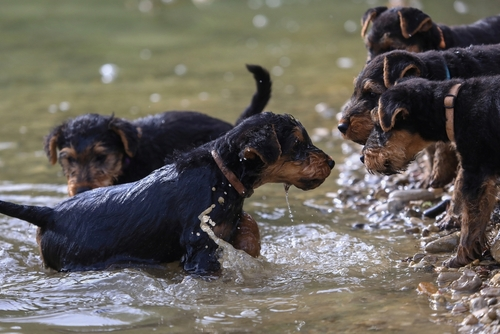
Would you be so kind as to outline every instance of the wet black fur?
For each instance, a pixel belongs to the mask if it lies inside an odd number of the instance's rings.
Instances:
[[[198,112],[190,111],[170,111],[130,121],[112,116],[105,116],[97,114],[85,114],[69,120],[54,128],[45,139],[45,151],[50,160],[50,142],[52,138],[57,138],[57,150],[73,146],[79,153],[94,143],[101,142],[105,145],[109,152],[122,152],[124,157],[122,173],[116,180],[114,184],[122,184],[138,180],[144,177],[154,170],[164,165],[166,158],[170,158],[175,151],[185,151],[219,137],[234,127],[231,124]],[[235,124],[239,124],[243,120],[263,111],[271,95],[271,82],[269,74],[265,69],[257,65],[247,65],[247,69],[253,73],[257,88],[250,104],[239,117]],[[126,154],[124,144],[117,132],[124,132],[132,157]],[[89,190],[82,188],[79,192]]]
[[[481,256],[485,242],[485,231],[491,212],[480,217],[481,210],[477,210],[489,202],[493,210],[494,195],[490,185],[495,182],[500,174],[500,101],[500,76],[492,76],[466,79],[454,79],[447,81],[431,81],[419,78],[405,79],[388,90],[381,96],[380,103],[384,111],[384,117],[379,121],[389,127],[394,111],[402,108],[407,112],[399,112],[393,129],[417,133],[427,141],[438,141],[449,142],[446,130],[446,120],[444,104],[444,98],[454,84],[463,83],[454,104],[454,132],[456,149],[460,157],[462,180],[462,184],[455,188],[456,195],[463,202],[464,212],[470,212],[468,221],[462,221],[462,232],[460,245],[456,256],[446,264],[454,267],[464,265]],[[365,147],[383,146],[391,135],[391,131],[384,133],[379,125],[372,130]],[[398,172],[388,165],[387,173]],[[467,216],[462,213],[462,219]]]
[[[444,51],[430,51],[419,53],[397,50],[378,56],[369,61],[360,73],[357,78],[353,94],[342,110],[342,120],[338,127],[342,133],[346,133],[350,124],[350,118],[358,114],[367,113],[377,107],[380,96],[388,87],[384,87],[384,62],[387,58],[389,72],[387,76],[392,86],[402,75],[406,77],[417,76],[435,81],[447,79],[447,70],[451,78],[469,78],[479,76],[500,74],[500,44],[498,45],[472,46],[465,48],[455,48]],[[380,85],[381,91],[367,91],[362,88],[367,78]],[[403,74],[403,69],[413,66],[411,70]],[[366,144],[363,140],[358,144]]]
[[[362,19],[363,23],[371,13],[375,13],[375,17],[372,22],[372,27],[367,36],[369,43],[368,49],[370,58],[389,51],[394,50],[394,48],[380,47],[379,42],[387,32],[392,40],[395,40],[402,45],[416,45],[421,51],[436,50],[443,49],[440,47],[441,37],[438,27],[441,29],[445,44],[445,49],[456,47],[466,47],[470,45],[493,44],[500,43],[500,15],[488,17],[467,25],[461,25],[449,26],[442,24],[437,24],[432,22],[432,27],[425,31],[418,31],[409,38],[405,38],[402,33],[400,25],[399,10],[407,22],[409,33],[415,30],[423,20],[429,19],[429,16],[418,9],[410,7],[394,7],[389,9],[386,7],[378,7],[367,10]]]
[[[189,152],[178,155],[174,164],[164,166],[138,182],[94,189],[67,199],[53,208],[21,205],[0,201],[0,212],[10,216],[22,219],[39,226],[38,238],[44,262],[47,266],[60,271],[94,270],[106,268],[111,265],[129,265],[162,263],[180,260],[185,270],[190,273],[203,275],[217,272],[221,268],[217,258],[217,246],[200,227],[199,213],[216,204],[209,216],[216,224],[229,226],[231,232],[223,238],[230,242],[236,231],[241,217],[244,200],[228,182],[212,158],[210,151],[216,149],[224,162],[235,174],[247,189],[252,189],[259,184],[264,166],[273,164],[280,157],[287,157],[290,161],[303,160],[311,153],[324,155],[329,168],[333,168],[334,162],[311,143],[306,131],[293,117],[266,112],[250,117],[221,137]],[[304,180],[297,186],[305,190],[320,185],[324,180]],[[293,132],[300,128],[305,141],[298,142]],[[243,156],[250,148],[259,153],[251,158]],[[224,198],[222,205],[218,198]],[[277,140],[280,145],[273,145]]]
[[[391,122],[390,112],[402,107],[410,113],[398,116],[393,130],[403,129],[411,133],[418,133],[424,140],[449,142],[445,127],[446,121],[444,105],[444,98],[454,84],[463,83],[455,103],[455,109],[454,126],[457,150],[461,157],[462,164],[469,165],[483,165],[483,168],[493,170],[500,166],[500,150],[497,145],[500,141],[500,99],[500,76],[490,76],[465,79],[454,79],[446,81],[432,81],[420,78],[404,79],[383,93],[380,99],[380,103],[385,111],[382,122],[389,126]],[[378,126],[380,138],[384,138],[385,135]],[[372,131],[371,138],[375,135],[376,131]],[[370,145],[370,138],[366,145]]]

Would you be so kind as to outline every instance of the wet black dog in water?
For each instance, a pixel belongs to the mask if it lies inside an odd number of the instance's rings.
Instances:
[[[235,248],[244,250],[251,255],[258,256],[258,237],[251,230],[257,225],[253,219],[242,211],[244,199],[252,194],[254,189],[266,183],[282,183],[306,190],[318,187],[329,175],[335,163],[328,155],[313,145],[305,129],[293,117],[266,112],[249,118],[231,130],[224,136],[177,157],[176,162],[158,169],[145,178],[133,183],[99,188],[79,194],[64,201],[53,208],[20,205],[0,200],[0,213],[25,220],[39,227],[37,238],[45,265],[60,271],[96,270],[115,265],[155,264],[180,260],[186,272],[202,275],[212,274],[221,270],[217,257],[217,244],[201,229],[199,215],[206,209],[211,207],[210,217],[214,224],[210,226],[216,236],[231,243]]]

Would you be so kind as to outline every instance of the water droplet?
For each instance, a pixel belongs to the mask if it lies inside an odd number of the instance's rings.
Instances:
[[[339,68],[347,69],[348,68],[352,68],[354,64],[354,63],[353,59],[346,57],[341,57],[339,58],[338,58],[336,63]]]
[[[101,75],[101,79],[103,83],[107,84],[113,82],[116,78],[118,74],[119,70],[117,66],[114,64],[109,63],[107,64],[102,65],[99,71]]]
[[[279,76],[283,75],[284,71],[282,67],[280,66],[274,66],[271,71],[271,73],[275,76]]]
[[[291,185],[289,184],[284,184],[284,186],[286,197],[286,201],[288,208],[289,213],[289,217],[291,220],[292,223],[293,221],[293,214],[291,210],[291,207],[289,201],[289,190]]]
[[[357,25],[354,21],[350,20],[347,20],[344,24],[344,28],[347,32],[352,33],[354,33],[357,29]]]
[[[176,75],[181,76],[185,75],[187,72],[187,67],[183,64],[179,64],[175,66],[174,71]]]
[[[210,96],[208,92],[200,92],[198,96],[198,98],[202,101],[207,101],[209,99],[209,95]]]
[[[161,95],[157,93],[155,93],[150,95],[150,100],[152,103],[156,103],[160,101],[161,99]]]
[[[149,60],[151,58],[152,54],[150,50],[148,49],[145,49],[141,50],[139,55],[141,59],[145,60]]]
[[[268,25],[268,20],[266,16],[260,14],[255,16],[254,17],[252,21],[253,25],[257,28],[262,28]]]
[[[461,1],[455,1],[453,5],[454,8],[457,13],[461,14],[465,14],[469,12],[469,8],[467,4]]]
[[[59,110],[63,111],[64,112],[69,110],[70,108],[70,103],[66,101],[61,101],[63,102],[60,102],[59,106]]]

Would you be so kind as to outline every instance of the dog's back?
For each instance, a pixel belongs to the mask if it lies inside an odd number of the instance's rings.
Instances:
[[[130,121],[112,116],[104,116],[96,114],[81,115],[54,128],[45,140],[45,150],[50,162],[54,165],[58,160],[68,181],[68,192],[70,196],[99,187],[126,183],[138,180],[168,162],[174,152],[188,150],[219,137],[234,127],[231,123],[197,112],[187,111],[171,111]],[[241,114],[235,124],[262,112],[271,95],[271,80],[268,71],[257,65],[247,65],[247,69],[253,74],[257,88],[249,106]]]
[[[362,30],[361,34],[368,50],[370,59],[376,56],[392,50],[405,50],[413,52],[421,52],[431,50],[443,50],[455,47],[466,47],[471,45],[492,44],[500,43],[500,15],[485,18],[468,25],[462,25],[450,26],[434,23],[429,15],[416,8],[408,7],[398,7],[388,8],[383,6],[368,9],[362,17]],[[368,32],[368,28],[371,22],[373,27]]]

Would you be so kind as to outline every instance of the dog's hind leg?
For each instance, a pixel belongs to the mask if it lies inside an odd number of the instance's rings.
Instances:
[[[487,226],[496,201],[496,178],[490,176],[485,179],[478,171],[472,172],[463,171],[463,180],[462,193],[464,197],[462,216],[461,233],[460,243],[457,251],[457,255],[444,264],[450,267],[459,267],[467,264],[476,259],[480,258],[487,244],[486,235],[485,231]]]

